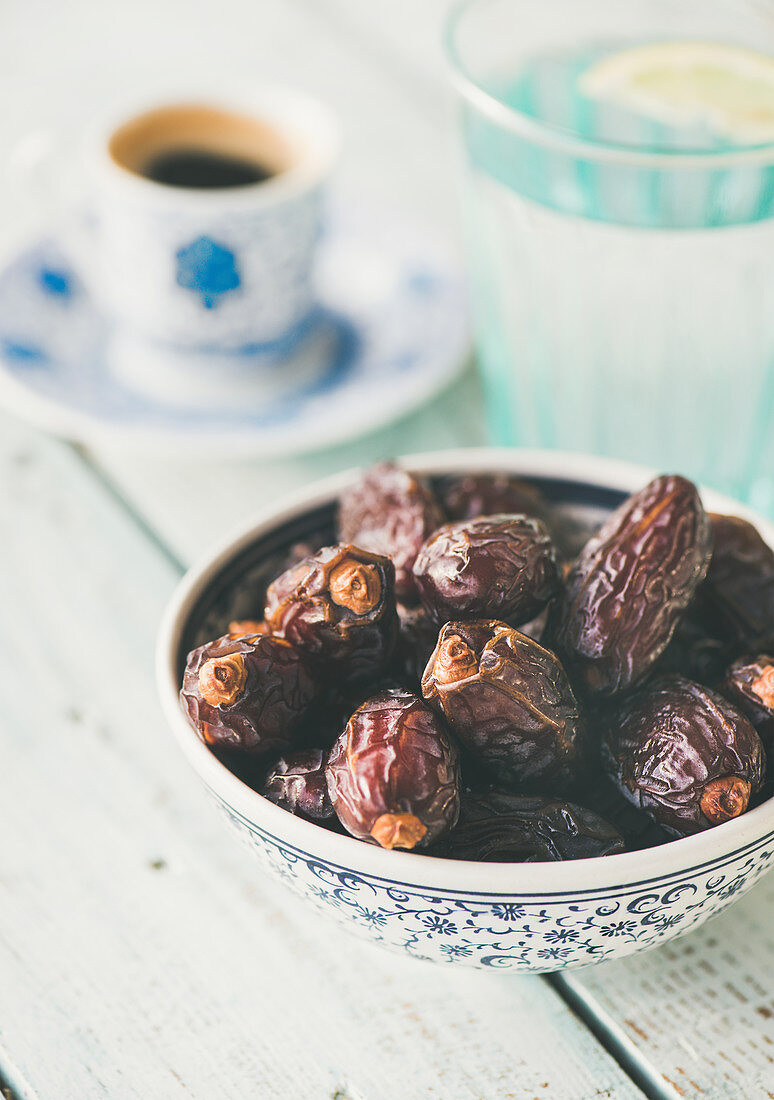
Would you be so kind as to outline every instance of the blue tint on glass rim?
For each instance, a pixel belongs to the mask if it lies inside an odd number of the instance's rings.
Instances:
[[[317,252],[315,308],[296,328],[271,345],[245,347],[217,355],[217,364],[231,364],[252,382],[261,377],[267,379],[266,393],[228,406],[177,404],[126,383],[112,367],[109,348],[115,330],[88,290],[88,282],[68,259],[63,240],[57,234],[32,243],[0,270],[0,402],[17,414],[50,431],[85,443],[134,446],[173,453],[218,451],[219,455],[296,453],[341,442],[379,427],[415,408],[452,380],[466,362],[469,346],[465,288],[460,270],[443,244],[402,216],[359,204],[334,204]],[[202,237],[180,251],[176,278],[209,309],[217,309],[218,299],[239,290],[238,257],[214,241]],[[169,350],[201,371],[215,352]],[[311,347],[312,366],[293,374],[293,357]]]

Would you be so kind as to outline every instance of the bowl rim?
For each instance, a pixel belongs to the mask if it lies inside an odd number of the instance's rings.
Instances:
[[[589,895],[646,890],[650,882],[674,878],[676,887],[686,876],[721,865],[774,836],[774,798],[721,826],[653,848],[580,860],[539,863],[490,863],[444,859],[410,852],[388,851],[346,835],[331,832],[282,810],[238,779],[209,750],[185,719],[178,700],[177,649],[188,614],[213,577],[254,540],[310,509],[332,502],[362,471],[353,468],[307,485],[287,496],[282,503],[267,506],[233,530],[190,567],[173,592],[159,627],[156,650],[156,678],[162,709],[183,752],[205,785],[252,831],[263,834],[292,857],[335,866],[341,871],[429,893],[449,891],[457,894],[514,896]],[[508,448],[476,447],[421,453],[395,459],[402,466],[424,475],[504,471],[529,477],[557,477],[577,484],[633,492],[657,474],[652,468],[618,460],[564,452]],[[769,544],[774,546],[774,524],[726,495],[701,487],[706,510],[733,514],[752,521]]]

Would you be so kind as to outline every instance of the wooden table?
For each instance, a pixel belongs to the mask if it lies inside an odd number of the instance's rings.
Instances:
[[[154,635],[162,608],[182,570],[231,524],[318,474],[403,451],[478,443],[485,437],[475,383],[469,376],[425,411],[373,437],[333,451],[274,464],[163,463],[135,455],[83,454],[4,417],[0,419],[0,1041],[0,1077],[10,1094],[42,1100],[272,1098],[299,1100],[445,1100],[703,1097],[744,1100],[774,1097],[774,877],[765,880],[731,912],[674,944],[635,958],[549,979],[445,969],[385,954],[300,911],[293,898],[258,877],[250,858],[228,836],[168,734],[156,703],[152,674]],[[241,72],[299,84],[326,97],[342,114],[348,139],[342,178],[455,233],[450,111],[438,45],[441,0],[224,0],[206,6],[175,0],[92,1],[7,0],[0,15],[0,79],[5,97],[0,142],[5,153],[30,130],[53,127],[59,134],[104,96],[166,71]],[[5,243],[33,223],[39,207],[8,192]]]

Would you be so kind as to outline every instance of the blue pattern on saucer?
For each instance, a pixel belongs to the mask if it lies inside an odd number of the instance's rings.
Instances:
[[[64,270],[42,267],[39,273],[39,282],[42,290],[49,295],[62,298],[69,298],[73,292],[73,281],[70,273]]]
[[[16,364],[17,370],[24,370],[30,367],[39,367],[50,364],[49,358],[44,350],[31,344],[20,343],[6,338],[0,346],[4,357],[10,362]]]
[[[64,435],[86,441],[154,444],[271,453],[302,451],[344,440],[406,413],[443,386],[461,366],[468,348],[465,293],[461,276],[444,250],[401,219],[358,207],[333,210],[322,239],[316,269],[317,301],[313,311],[286,340],[270,346],[240,348],[231,354],[236,367],[253,383],[267,379],[266,400],[237,401],[231,406],[177,404],[126,383],[111,366],[112,326],[73,267],[57,237],[35,242],[0,271],[0,400],[13,411]],[[239,279],[232,253],[203,237],[181,251],[177,280],[199,295],[207,308],[216,308],[218,297],[237,288]],[[317,346],[325,349],[304,371],[293,374],[294,355]],[[198,368],[207,366],[207,355],[198,352],[190,361]]]

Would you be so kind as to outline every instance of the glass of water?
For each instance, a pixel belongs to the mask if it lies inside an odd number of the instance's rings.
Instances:
[[[466,154],[465,207],[477,342],[494,442],[610,454],[687,474],[774,512],[774,55],[774,5],[734,0],[470,0],[451,13],[447,43],[458,86]]]

